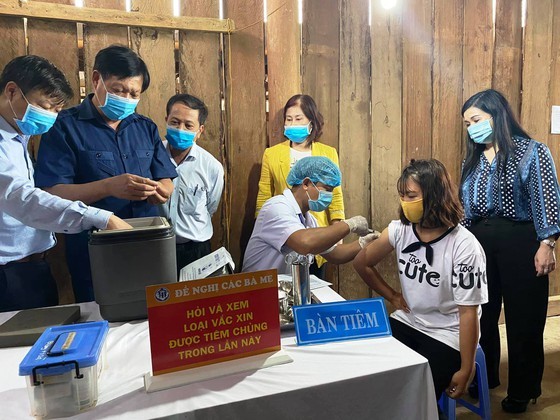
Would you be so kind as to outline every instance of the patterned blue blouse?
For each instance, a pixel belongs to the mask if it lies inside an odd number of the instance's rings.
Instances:
[[[538,241],[560,233],[560,192],[554,162],[547,146],[534,140],[514,136],[513,140],[516,146],[511,156],[504,165],[499,165],[496,157],[491,164],[482,152],[477,166],[461,186],[462,198],[465,211],[465,219],[462,223],[467,227],[473,222],[482,218],[502,217],[511,219],[515,221],[533,221],[537,235]]]

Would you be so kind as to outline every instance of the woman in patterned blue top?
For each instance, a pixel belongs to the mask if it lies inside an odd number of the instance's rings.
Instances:
[[[465,224],[480,241],[486,253],[489,296],[489,302],[483,306],[480,343],[486,355],[489,386],[493,388],[499,386],[500,342],[498,323],[503,298],[507,332],[509,370],[508,381],[508,395],[502,402],[502,408],[508,412],[524,412],[530,400],[534,402],[541,393],[541,383],[544,366],[543,333],[546,320],[549,282],[548,275],[556,268],[554,251],[555,241],[560,232],[559,219],[559,190],[555,166],[548,147],[532,139],[517,122],[507,101],[499,92],[489,89],[474,95],[463,104],[462,114],[467,127],[467,152],[461,179],[461,195],[465,209]]]

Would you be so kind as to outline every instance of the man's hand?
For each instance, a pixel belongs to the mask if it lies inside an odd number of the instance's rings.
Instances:
[[[132,226],[123,220],[118,217],[114,215],[111,215],[108,222],[106,229],[109,230],[131,229],[132,229]]]
[[[109,178],[105,180],[110,195],[121,199],[137,201],[145,200],[149,197],[157,193],[158,182],[148,178],[126,173],[124,174]]]
[[[156,193],[151,196],[147,198],[148,203],[155,205],[162,204],[168,201],[171,195],[172,191],[172,190],[167,189],[161,182],[157,182],[158,185],[156,189]]]
[[[376,231],[373,232],[361,237],[358,239],[359,243],[359,244],[362,249],[369,245],[371,242],[378,238],[381,234],[380,232]]]
[[[370,233],[368,226],[368,222],[366,218],[362,216],[354,216],[354,217],[347,219],[341,221],[345,223],[349,226],[351,233],[355,233],[360,236],[364,236]]]

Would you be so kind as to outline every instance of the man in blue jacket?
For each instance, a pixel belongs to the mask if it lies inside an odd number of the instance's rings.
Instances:
[[[35,177],[36,185],[51,193],[67,199],[82,201],[113,212],[123,218],[158,216],[157,205],[167,201],[173,189],[172,178],[176,177],[176,171],[169,159],[159,135],[156,124],[147,117],[134,113],[141,95],[149,86],[150,78],[146,64],[135,52],[124,46],[114,45],[97,52],[91,77],[93,92],[78,106],[62,111],[53,127],[41,140]],[[87,234],[67,235],[66,244],[66,254],[77,303],[94,300],[89,259]]]

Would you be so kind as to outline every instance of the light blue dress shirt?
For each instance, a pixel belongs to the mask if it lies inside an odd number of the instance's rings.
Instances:
[[[166,146],[170,159],[176,167],[178,176],[173,179],[174,191],[168,202],[160,206],[161,213],[171,221],[175,229],[177,243],[183,243],[191,241],[202,242],[209,240],[213,236],[212,216],[218,208],[224,185],[224,171],[221,163],[208,152],[195,143],[191,148],[186,158],[178,165],[171,156],[168,144]]]
[[[27,150],[28,136],[21,135],[0,116],[0,266],[21,259],[32,254],[43,252],[54,246],[55,238],[52,232],[75,233],[95,227],[105,228],[112,213],[88,206],[80,202],[73,202],[52,195],[35,187],[33,175],[34,171],[32,162]]]

